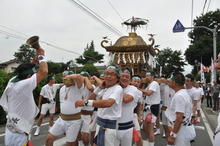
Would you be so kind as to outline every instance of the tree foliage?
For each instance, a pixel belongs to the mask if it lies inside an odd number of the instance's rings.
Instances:
[[[62,65],[59,63],[52,62],[51,60],[49,61],[47,61],[48,67],[48,72],[49,70],[48,74],[56,74],[60,73],[64,71],[62,68]]]
[[[164,74],[168,77],[174,72],[183,72],[184,70],[184,65],[186,65],[186,64],[182,56],[181,57],[182,53],[183,52],[175,50],[174,52],[171,48],[166,48],[162,50],[161,50],[160,54],[155,58],[158,62],[159,66],[158,64],[156,68],[156,72],[158,72],[159,74],[160,66],[162,66],[162,74]]]
[[[24,45],[21,45],[17,52],[14,53],[15,58],[23,63],[26,63],[31,62],[32,58],[36,57],[35,56],[35,50],[33,48],[32,49],[30,45],[22,44]]]
[[[80,57],[75,59],[76,61],[76,63],[84,65],[87,64],[101,63],[104,61],[100,61],[103,59],[104,55],[105,54],[99,54],[99,52],[95,51],[95,48],[93,40],[90,45],[90,47],[87,43],[87,47],[84,50],[84,51],[83,55],[79,56]]]
[[[97,67],[96,67],[92,64],[85,64],[81,70],[81,71],[85,71],[89,73],[89,74],[92,73],[98,73],[99,74]]]
[[[213,58],[213,33],[210,31],[206,29],[202,28],[195,28],[191,32],[190,31],[188,35],[191,40],[191,44],[192,43],[186,50],[184,54],[186,57],[186,59],[190,65],[194,65],[195,61],[196,60],[200,62],[202,57],[202,62],[205,66],[209,66],[211,63],[211,58]],[[215,11],[211,11],[209,12],[204,15],[197,17],[196,18],[193,22],[194,26],[204,26],[213,30],[215,25],[217,26],[217,30],[220,29],[220,10],[218,9]],[[220,36],[217,32],[217,55],[220,50],[220,44],[219,37]]]

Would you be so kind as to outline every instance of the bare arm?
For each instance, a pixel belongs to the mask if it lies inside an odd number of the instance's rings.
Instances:
[[[197,100],[193,100],[193,113],[192,113],[193,115],[194,117],[197,110]]]
[[[91,80],[95,80],[98,84],[98,85],[102,84],[103,81],[97,77],[96,76],[92,76],[91,79]]]
[[[83,85],[83,79],[81,75],[77,74],[73,74],[71,75],[67,75],[66,78],[70,78],[70,79],[74,80],[78,88],[81,88]]]
[[[89,91],[93,92],[94,88],[91,83],[89,79],[86,77],[82,78],[84,79],[84,82],[86,86]]]
[[[37,80],[37,84],[39,84],[44,78],[48,73],[48,67],[46,62],[45,61],[41,61],[39,64],[39,70],[36,74]],[[39,56],[39,54],[44,54],[44,50],[42,48],[38,48],[36,51],[36,55]]]
[[[132,101],[133,101],[134,98],[132,98],[134,97],[129,94],[123,93],[123,101],[124,103],[128,103]]]
[[[140,91],[142,91],[142,93],[148,96],[149,96],[155,91],[151,90],[144,90],[139,88]]]
[[[94,93],[91,93],[88,99],[89,100],[96,100],[96,96],[98,96]]]
[[[202,99],[203,95],[200,95],[199,101],[198,99],[197,102],[198,102]]]
[[[111,107],[115,102],[115,100],[111,98],[107,99],[109,100],[94,100],[92,105],[93,107],[102,108]],[[77,100],[75,103],[75,107],[79,107],[84,106],[85,101],[83,100]]]
[[[38,101],[38,108],[42,107],[41,106],[42,98],[43,98],[42,95],[40,95]]]

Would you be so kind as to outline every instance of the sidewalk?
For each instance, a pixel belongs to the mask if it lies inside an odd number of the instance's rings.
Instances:
[[[203,107],[201,107],[205,115],[206,117],[207,115],[208,121],[210,121],[211,122],[210,127],[211,125],[212,130],[216,131],[215,130],[218,124],[217,120],[218,118],[219,111],[213,111],[211,107],[206,107],[206,99],[204,99],[202,104],[200,105]]]

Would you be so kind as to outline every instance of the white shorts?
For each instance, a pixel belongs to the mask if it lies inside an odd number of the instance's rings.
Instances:
[[[198,103],[197,101],[197,110],[200,110],[201,106],[201,99]]]
[[[177,134],[177,136],[174,143],[175,146],[190,146],[190,141],[194,139],[196,136],[194,125],[188,126],[182,126],[182,124]]]
[[[27,135],[25,133],[19,134],[21,133],[14,133],[8,130],[8,129],[6,126],[5,133],[5,145],[8,146],[22,146],[27,143],[27,139],[28,139]]]
[[[81,115],[82,123],[81,132],[87,133],[91,132],[90,131],[89,127],[92,120],[91,118],[93,117],[90,115]]]
[[[46,115],[46,114],[49,109],[49,113],[53,114],[54,112],[55,114],[55,105],[51,103],[44,103],[46,104],[42,104],[41,110],[41,114]]]
[[[126,130],[117,130],[116,137],[115,146],[120,146],[118,145],[123,146],[131,146],[132,144],[133,132],[133,128],[130,128]]]
[[[81,120],[65,121],[60,118],[58,118],[55,123],[52,127],[50,131],[51,134],[57,137],[61,135],[63,135],[63,133],[66,133],[66,142],[72,142],[76,141],[78,133],[81,127],[82,120],[80,119]]]
[[[219,146],[220,142],[220,132],[218,132],[215,136],[215,138],[213,142],[213,146]]]
[[[135,127],[133,127],[137,130],[135,131],[140,131],[140,126],[138,120],[137,114],[135,112],[134,115],[133,123]]]
[[[169,121],[165,114],[165,112],[166,111],[162,110],[162,118],[161,122],[162,120],[162,125],[169,125]]]
[[[92,117],[92,121],[90,125],[89,126],[90,131],[96,131],[96,128],[97,124],[96,123],[97,111],[94,111]]]
[[[116,129],[111,129],[107,128],[105,131],[105,137],[104,142],[105,140],[105,145],[103,146],[114,146],[115,145],[116,137]],[[99,131],[99,127],[101,126],[97,125],[96,130],[96,132],[95,137],[97,135]]]
[[[147,123],[155,123],[157,118],[155,115],[152,114],[150,110],[147,110],[146,112],[144,112],[144,121],[146,121]],[[148,118],[147,117],[148,117]],[[147,119],[146,118],[147,118]],[[148,119],[148,120],[147,120]]]

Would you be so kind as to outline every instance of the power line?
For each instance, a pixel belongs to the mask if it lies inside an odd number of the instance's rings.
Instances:
[[[112,7],[118,15],[122,20],[124,23],[124,20],[123,19],[114,7],[110,2],[111,1],[107,0]]]
[[[5,26],[1,25],[0,26],[2,27],[10,30],[15,32],[19,34],[21,34],[25,36],[29,37],[29,36],[20,32],[14,30]]]
[[[202,15],[204,14],[204,10],[207,2],[207,0],[205,0],[203,8]]]
[[[211,0],[210,0],[208,5],[206,13],[208,12],[210,6]]]
[[[122,35],[123,37],[123,34],[107,22],[97,14],[95,12],[88,8],[88,7],[78,0],[78,2],[77,2],[74,0],[69,0],[74,4],[88,14],[93,18],[99,22],[111,31],[117,35],[121,37]]]
[[[76,52],[65,49],[51,44],[43,41],[38,41],[41,42],[50,46],[57,49],[72,53],[83,56],[84,57],[90,58],[96,61],[96,62],[100,62],[99,61],[92,57],[84,55],[85,54],[80,54]],[[0,30],[0,33],[14,38],[22,40],[27,40],[29,37],[28,38],[16,35],[2,30]],[[20,33],[14,30],[12,31],[14,31],[18,33]],[[11,28],[10,30],[12,30]],[[22,34],[21,32],[20,34]]]

